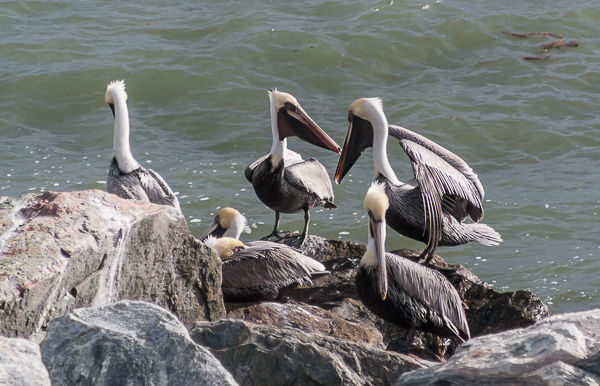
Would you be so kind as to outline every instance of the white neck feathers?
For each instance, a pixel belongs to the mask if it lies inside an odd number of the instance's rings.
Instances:
[[[365,98],[363,106],[367,119],[371,122],[373,129],[373,158],[375,178],[379,173],[395,185],[399,185],[400,183],[395,174],[389,162],[387,154],[388,126],[388,122],[383,110],[383,105],[381,99],[377,98]]]
[[[114,156],[117,160],[120,170],[126,174],[140,167],[139,163],[133,157],[130,145],[130,131],[128,110],[127,103],[127,95],[125,91],[125,83],[122,81],[112,81],[107,88],[107,99],[112,96],[112,102],[114,106],[115,121],[114,130],[114,143],[113,141]]]
[[[272,166],[273,168],[279,164],[284,158],[287,150],[287,137],[282,140],[279,139],[279,133],[277,121],[277,115],[278,111],[274,99],[273,92],[269,92],[271,122],[272,135],[273,139],[272,147],[270,151],[272,158]],[[277,91],[276,89],[273,91]]]

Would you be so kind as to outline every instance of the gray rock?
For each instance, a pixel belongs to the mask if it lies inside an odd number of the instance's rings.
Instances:
[[[435,365],[425,370],[419,370],[404,374],[397,385],[480,385],[483,379],[487,385],[600,385],[600,309],[590,311],[581,312],[550,317],[528,328],[513,330],[498,334],[488,335],[472,339],[458,349],[453,357],[444,363]]]
[[[38,345],[28,340],[15,338],[12,339],[0,336],[0,385],[13,386],[50,386],[51,384],[48,372],[42,361],[41,356],[40,349]]]
[[[345,340],[292,330],[272,328],[238,320],[222,320],[215,322],[195,322],[190,331],[190,335],[195,342],[208,348],[232,374],[241,385],[273,386],[288,385],[386,385],[394,384],[402,373],[417,368],[425,367],[425,363],[410,357],[358,344]]]
[[[0,198],[0,333],[9,336],[30,336],[42,332],[51,319],[77,307],[106,305],[122,299],[146,300],[166,307],[188,324],[196,320],[214,320],[226,316],[220,288],[221,278],[220,259],[210,250],[191,236],[184,218],[174,208],[125,199],[97,190],[67,193],[46,192],[42,195],[29,194],[16,199]]]
[[[53,385],[172,385],[236,385],[234,379],[208,351],[191,340],[186,329],[175,316],[164,309],[151,303],[132,301],[121,301],[112,305],[96,308],[83,308],[75,310],[60,318],[55,319],[49,324],[47,336],[42,345],[43,362],[47,365]]]

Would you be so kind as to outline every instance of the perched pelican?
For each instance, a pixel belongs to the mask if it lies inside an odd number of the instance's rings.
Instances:
[[[502,240],[500,234],[487,225],[477,223],[483,216],[482,200],[484,196],[484,190],[477,176],[462,159],[434,142],[405,128],[389,125],[384,113],[381,98],[361,98],[352,103],[348,113],[348,126],[343,150],[339,160],[335,175],[335,181],[339,184],[366,148],[373,147],[373,161],[376,180],[385,184],[386,193],[391,203],[386,215],[387,224],[400,234],[428,244],[420,258],[425,258],[425,265],[429,265],[437,246],[454,246],[476,241],[484,245],[498,245]],[[411,160],[415,178],[404,184],[398,180],[388,160],[387,153],[387,144],[388,134],[400,141],[400,145]],[[476,223],[462,223],[468,215]]]
[[[323,165],[313,158],[303,160],[299,154],[287,149],[287,137],[295,136],[314,145],[339,153],[341,149],[308,115],[292,95],[274,89],[269,91],[270,106],[273,143],[270,152],[248,166],[245,171],[245,176],[252,185],[257,196],[264,204],[275,211],[275,225],[272,233],[264,238],[273,236],[282,237],[278,234],[280,218],[280,213],[296,213],[304,210],[305,216],[305,223],[300,239],[303,244],[308,232],[310,215],[309,210],[316,206],[322,206],[329,209],[335,209],[333,189],[329,175]]]
[[[170,188],[158,173],[150,169],[146,169],[139,164],[132,155],[129,138],[130,131],[128,110],[126,101],[128,96],[125,90],[125,82],[121,80],[115,80],[108,85],[104,100],[109,104],[115,118],[114,133],[114,150],[108,175],[107,184],[107,191],[124,199],[135,199],[162,205],[172,206],[181,212],[178,200]]]
[[[388,198],[383,184],[373,182],[364,200],[364,207],[368,214],[368,241],[367,250],[360,262],[355,280],[358,296],[368,309],[385,320],[407,329],[404,342],[393,341],[388,345],[409,350],[417,329],[444,337],[450,338],[460,344],[471,338],[462,301],[457,291],[442,274],[434,270],[396,255],[385,252],[386,226],[385,213],[389,206]]]
[[[206,245],[215,250],[222,259],[222,289],[225,299],[229,301],[273,300],[278,297],[280,289],[308,281],[312,275],[320,275],[328,273],[323,265],[317,261],[300,253],[288,246],[267,241],[259,241],[248,243],[245,247],[242,242],[234,238],[223,237],[218,239],[211,235],[206,240]]]
[[[205,233],[201,236],[200,241],[205,241],[209,235],[215,236],[216,238],[223,237],[228,237],[238,239],[246,226],[247,220],[240,212],[233,208],[229,207],[226,207],[219,210],[213,221]]]

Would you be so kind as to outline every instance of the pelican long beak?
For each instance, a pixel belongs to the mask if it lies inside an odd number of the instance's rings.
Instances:
[[[113,116],[114,119],[115,117],[115,108],[114,103],[109,103],[109,106],[112,112]]]
[[[203,242],[207,239],[209,235],[212,235],[217,238],[221,237],[225,234],[226,230],[226,229],[221,226],[219,217],[217,216],[206,231],[205,232],[200,238],[199,240]]]
[[[342,152],[339,159],[334,178],[334,181],[339,184],[365,150],[366,149],[373,146],[373,129],[371,123],[368,121],[355,116],[349,110],[348,115],[348,122],[347,131]]]
[[[384,299],[385,301],[388,291],[387,270],[386,261],[385,242],[386,238],[386,223],[384,219],[378,220],[373,217],[371,213],[369,213],[370,225],[370,230],[375,243],[375,249],[378,265],[378,289],[383,301]]]
[[[341,150],[340,146],[312,120],[308,114],[303,109],[300,105],[287,103],[278,111],[277,120],[280,140],[290,136],[296,136],[302,140],[325,149],[330,150],[339,154]]]

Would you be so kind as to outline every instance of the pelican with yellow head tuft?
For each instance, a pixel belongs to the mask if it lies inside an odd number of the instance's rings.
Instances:
[[[305,255],[286,245],[265,241],[255,241],[245,245],[240,241],[234,238],[226,237],[216,238],[210,234],[206,239],[205,244],[216,251],[222,260],[222,290],[226,301],[242,301],[273,300],[277,298],[280,290],[295,285],[300,285],[306,281],[311,282],[311,277],[323,275],[329,273],[321,263]]]
[[[447,279],[439,272],[394,254],[385,252],[386,227],[386,213],[389,203],[384,184],[373,182],[369,189],[364,200],[364,207],[368,214],[368,239],[367,250],[359,264],[355,280],[358,297],[369,310],[383,319],[406,329],[406,333],[402,341],[392,341],[388,347],[400,348],[406,350],[410,348],[417,330],[432,333],[442,337],[450,338],[460,345],[471,337],[464,309],[465,305],[457,291]]]
[[[229,207],[224,207],[218,211],[213,221],[205,232],[200,238],[200,241],[204,241],[207,237],[211,235],[217,238],[222,237],[230,237],[238,240],[239,238],[246,227],[247,221],[245,217],[236,209]]]

